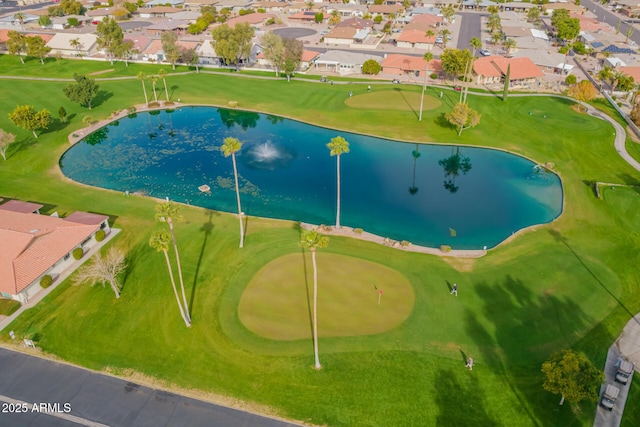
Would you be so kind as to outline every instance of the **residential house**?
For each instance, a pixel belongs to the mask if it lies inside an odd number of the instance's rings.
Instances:
[[[339,3],[334,5],[328,6],[326,8],[326,13],[331,15],[334,10],[338,12],[339,16],[346,18],[355,17],[362,18],[367,12],[367,6],[365,5],[345,3]]]
[[[436,35],[430,36],[426,36],[426,32],[422,30],[408,29],[404,29],[396,39],[396,43],[397,47],[406,48],[414,48],[418,49],[431,50],[435,44]]]
[[[133,43],[132,53],[130,59],[136,60],[143,58],[143,53],[147,48],[150,44],[152,40],[149,37],[141,35],[130,36],[124,37],[124,41],[132,41]]]
[[[180,8],[184,5],[184,0],[152,0],[147,2],[146,1],[145,7],[147,8],[151,8],[159,6],[168,6],[174,8]]]
[[[326,44],[341,45],[345,45],[349,46],[354,42],[354,38],[359,29],[348,27],[338,27],[336,26],[327,33],[324,37],[324,41]]]
[[[309,11],[303,10],[305,11],[300,11],[292,15],[287,16],[287,19],[294,21],[305,22],[315,22],[315,18],[316,12],[314,11]],[[327,20],[327,16],[323,14],[323,20]]]
[[[24,202],[12,201],[0,206],[0,239],[2,246],[0,253],[0,295],[25,303],[41,290],[40,281],[46,274],[55,279],[75,262],[72,253],[76,248],[82,248],[85,252],[96,244],[95,233],[103,228],[107,234],[110,230],[107,216],[81,212],[77,212],[65,218],[41,215],[29,212],[29,206],[24,210],[16,209],[17,205]],[[5,206],[13,202],[13,206]]]
[[[489,56],[487,57],[481,57],[476,59],[473,64],[473,69],[476,76],[476,83],[481,84],[488,85],[502,82],[506,76],[509,71],[510,86],[515,86],[531,84],[535,84],[544,74],[540,68],[534,64],[532,60],[526,57],[514,58],[507,58],[500,56]]]
[[[72,56],[91,56],[98,52],[97,41],[97,35],[90,33],[57,33],[47,42],[47,46],[51,48],[51,55],[56,55],[56,54]],[[78,41],[77,45],[72,41]]]
[[[389,54],[381,61],[382,73],[401,76],[424,77],[428,67],[429,74],[439,74],[442,72],[441,61],[438,59],[432,59],[427,68],[427,63],[425,59],[421,57],[399,54]]]
[[[0,51],[4,52],[7,51],[7,46],[6,44],[9,39],[8,35],[9,31],[10,30],[4,29],[0,29]]]
[[[254,8],[259,9],[263,9],[267,12],[285,12],[288,8],[288,2],[270,1],[264,1],[262,2],[254,3]]]
[[[314,69],[317,71],[335,72],[341,75],[360,74],[362,66],[368,59],[373,59],[380,62],[382,57],[368,54],[335,50],[330,50],[320,55],[314,62]]]
[[[253,27],[261,27],[265,25],[266,21],[272,18],[275,18],[275,15],[268,13],[253,13],[239,16],[229,19],[224,23],[230,27],[234,27],[237,23],[247,23]]]
[[[564,2],[560,3],[559,2],[555,3],[549,3],[542,5],[544,12],[549,15],[552,15],[554,10],[564,9],[571,13],[573,12],[578,13],[584,13],[585,9],[583,6],[574,4],[575,3]]]
[[[219,0],[185,0],[183,5],[184,9],[192,11],[200,12],[202,7],[215,6],[221,1]]]
[[[396,4],[391,5],[387,4],[375,5],[369,5],[369,13],[373,16],[381,16],[386,19],[389,19],[391,15],[398,16],[404,9],[402,5]]]
[[[196,50],[199,60],[199,64],[204,65],[220,65],[220,59],[217,55],[214,48],[211,40],[204,40]]]
[[[183,10],[174,7],[162,6],[155,6],[153,7],[149,7],[138,9],[137,13],[140,17],[145,19],[158,18],[164,18]]]
[[[62,30],[68,27],[68,20],[75,17],[81,25],[86,25],[93,20],[93,18],[85,15],[67,15],[69,16],[57,17],[52,17],[51,20],[52,26],[51,24],[51,29]]]
[[[165,19],[146,27],[145,26],[146,34],[150,36],[161,36],[162,33],[167,32],[173,32],[180,36],[189,26],[189,21]]]
[[[304,71],[308,69],[312,65],[314,61],[320,54],[319,52],[307,50],[303,50],[300,64],[296,71]],[[259,68],[268,69],[273,69],[273,64],[265,56],[264,52],[261,52],[256,55],[256,61]]]

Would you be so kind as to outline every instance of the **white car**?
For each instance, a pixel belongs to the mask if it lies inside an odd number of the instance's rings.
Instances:
[[[491,54],[489,50],[485,49],[481,49],[480,52],[481,55],[484,56],[490,56]]]

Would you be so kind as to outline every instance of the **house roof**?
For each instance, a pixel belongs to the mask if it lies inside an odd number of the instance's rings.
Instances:
[[[0,291],[15,295],[23,290],[58,261],[98,229],[99,225],[86,225],[48,216],[4,210],[0,210],[0,239],[3,243],[3,249],[0,253]]]
[[[30,34],[26,34],[26,36],[31,37],[39,37],[45,41],[45,43],[48,43],[54,36],[54,34],[42,33],[28,33]]]
[[[422,71],[426,69],[426,62],[424,58],[420,57],[401,54],[388,54],[387,57],[382,60],[381,65],[383,68],[397,68],[406,71]],[[429,72],[437,72],[441,71],[441,61],[437,59],[434,59],[429,62]]]
[[[397,41],[401,42],[418,43],[428,43],[432,44],[435,43],[436,35],[427,37],[424,31],[416,30],[403,30],[397,39]]]
[[[56,33],[52,39],[47,43],[47,46],[53,49],[64,50],[71,50],[75,49],[71,45],[71,40],[78,39],[81,47],[82,45],[85,50],[90,50],[97,41],[97,37],[95,34],[87,33],[83,34],[77,33]]]
[[[147,27],[144,29],[151,30],[172,31],[176,29],[184,27],[184,28],[188,27],[189,23],[187,21],[179,20],[166,19],[155,23]]]
[[[441,16],[430,14],[421,14],[417,15],[413,15],[410,23],[417,23],[426,24],[430,26],[435,26],[435,25],[443,22],[443,17]]]
[[[510,65],[510,80],[516,80],[530,78],[541,77],[544,75],[541,69],[528,57],[508,58],[499,56],[478,57],[474,62],[473,68],[476,74],[487,77],[505,76]]]
[[[175,13],[183,11],[181,10],[183,9],[167,6],[154,6],[152,7],[145,8],[137,10],[139,11],[137,12],[141,14],[168,13]]]
[[[325,41],[327,38],[344,39],[353,39],[353,38],[357,32],[357,28],[347,27],[334,27],[330,32],[325,35]]]
[[[0,206],[0,210],[4,210],[9,211],[23,213],[33,213],[43,207],[43,205],[34,203],[17,200],[10,200]]]
[[[308,50],[303,50],[301,60],[303,62],[309,62],[316,58],[319,54],[319,52]]]
[[[200,57],[215,57],[217,56],[211,40],[204,40],[197,50]]]
[[[619,71],[624,74],[633,78],[635,83],[636,82],[640,81],[640,67],[638,66],[621,66],[623,67],[619,67]]]
[[[275,15],[268,13],[250,13],[252,14],[247,14],[243,16],[238,16],[229,20],[225,23],[230,27],[232,27],[239,23],[258,24],[262,23],[270,18],[275,17]]]
[[[372,19],[365,19],[357,17],[353,17],[344,20],[338,23],[335,27],[346,27],[353,28],[357,29],[372,28],[374,23]]]
[[[137,35],[133,36],[125,37],[124,40],[127,41],[127,40],[132,41],[134,45],[134,49],[138,51],[138,52],[142,52],[148,47],[151,42],[150,38],[143,35]]]
[[[397,4],[393,5],[388,5],[390,4],[384,5],[376,5],[374,4],[369,6],[369,12],[373,14],[375,13],[382,14],[386,14],[397,13],[401,10],[404,8],[402,6]]]
[[[0,29],[0,43],[5,43],[7,42],[9,38],[8,36],[9,30],[5,29]]]
[[[67,221],[73,222],[86,225],[98,225],[109,218],[108,216],[104,215],[97,214],[79,211],[77,211],[64,218]]]

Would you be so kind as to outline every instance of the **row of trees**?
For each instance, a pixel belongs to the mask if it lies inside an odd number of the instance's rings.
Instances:
[[[263,37],[262,42],[266,59],[270,61],[278,77],[281,70],[289,80],[299,66],[302,58],[303,49],[303,45],[301,41],[289,38],[283,39],[278,35],[269,30]]]
[[[46,42],[40,36],[28,36],[22,33],[15,31],[8,31],[8,39],[6,43],[9,54],[18,56],[24,65],[24,60],[23,56],[28,56],[38,58],[43,65],[44,63],[44,58],[50,53],[51,49],[50,47],[46,46]]]

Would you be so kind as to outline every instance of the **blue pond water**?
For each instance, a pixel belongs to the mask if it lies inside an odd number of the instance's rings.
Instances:
[[[247,215],[286,219],[330,225],[335,223],[336,188],[336,160],[325,146],[334,136],[341,135],[350,143],[351,153],[341,156],[342,190],[341,223],[387,237],[433,247],[445,244],[458,249],[474,249],[495,246],[514,232],[527,226],[550,222],[561,213],[563,195],[560,180],[555,174],[546,172],[527,159],[499,151],[465,147],[409,144],[321,128],[269,115],[206,107],[192,107],[169,111],[143,113],[113,123],[93,133],[66,152],[60,161],[64,174],[78,182],[121,191],[138,192],[222,211],[237,212],[231,158],[224,158],[219,149],[224,137],[238,137],[245,144],[237,155],[243,210]],[[211,194],[202,193],[197,189],[202,183],[211,186]]]

